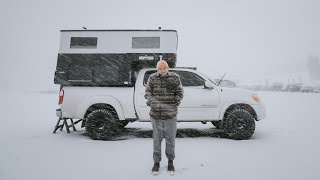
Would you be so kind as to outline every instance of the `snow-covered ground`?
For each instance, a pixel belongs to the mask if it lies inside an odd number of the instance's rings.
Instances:
[[[78,131],[67,134],[65,130],[52,134],[56,121],[55,112],[58,99],[58,94],[23,93],[1,92],[1,103],[0,160],[0,180],[29,180],[74,179],[78,180],[85,179],[137,179],[141,180],[148,179],[193,179],[197,178],[227,180],[241,179],[254,180],[299,180],[303,179],[312,180],[320,180],[320,129],[319,109],[320,105],[320,94],[308,93],[260,92],[267,109],[267,118],[256,123],[256,131],[251,140],[238,141],[208,136],[176,138],[176,158],[174,162],[176,167],[176,176],[169,176],[166,172],[166,166],[167,160],[163,152],[163,159],[161,163],[161,173],[157,176],[150,175],[150,171],[153,164],[152,155],[152,139],[133,137],[125,140],[113,141],[94,141],[83,135],[85,130],[80,128],[80,124],[76,125]],[[195,128],[193,130],[214,131],[212,124],[190,123],[178,123],[178,127],[182,133],[184,128]],[[135,123],[128,124],[128,128],[136,128],[140,131],[151,131],[151,123]]]

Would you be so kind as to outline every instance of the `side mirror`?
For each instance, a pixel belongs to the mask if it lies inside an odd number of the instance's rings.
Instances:
[[[210,82],[206,81],[205,80],[204,88],[207,89],[213,89],[213,86]]]
[[[232,81],[228,80],[224,80],[220,82],[220,86],[223,87],[227,87],[232,88],[236,86],[236,84]]]

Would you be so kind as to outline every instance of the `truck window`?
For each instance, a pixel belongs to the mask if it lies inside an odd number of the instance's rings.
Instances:
[[[180,77],[180,79],[183,87],[184,86],[204,86],[205,80],[203,78],[196,74],[192,72],[186,71],[168,70],[171,72],[177,73]],[[153,71],[147,71],[145,74],[144,78],[143,85],[146,85],[149,77],[151,74],[156,72],[156,70],[151,70]]]
[[[180,79],[183,87],[184,86],[204,86],[205,82],[205,80],[203,78],[196,74],[192,72],[186,71],[172,71],[176,73],[180,76]]]
[[[143,85],[145,86],[147,83],[149,76],[154,73],[158,71],[155,70],[151,70],[153,71],[147,71],[144,76]]]

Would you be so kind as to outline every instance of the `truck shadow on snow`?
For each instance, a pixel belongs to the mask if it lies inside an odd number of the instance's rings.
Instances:
[[[176,137],[178,138],[201,137],[220,137],[221,131],[217,130],[213,128],[208,130],[203,130],[188,128],[184,129],[177,129],[177,133]],[[132,129],[129,131],[133,131],[134,136],[141,138],[152,138],[152,135],[153,131],[151,130],[146,130]]]
[[[177,129],[177,133],[176,138],[190,138],[209,137],[218,137],[216,138],[224,137],[223,132],[221,130],[213,128],[208,129],[204,129],[198,130],[200,129],[187,128],[183,128],[185,129]],[[105,139],[100,139],[98,140],[113,141],[126,140],[136,138],[152,138],[153,131],[152,130],[148,130],[137,128],[125,128],[120,131],[120,133],[118,130],[118,134],[113,137],[108,137]],[[89,137],[86,131],[82,134]]]

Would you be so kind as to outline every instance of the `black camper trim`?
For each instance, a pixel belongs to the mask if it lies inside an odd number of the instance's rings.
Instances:
[[[60,84],[66,86],[96,86],[125,87],[131,87],[135,85],[136,75],[139,70],[143,68],[148,68],[155,67],[160,58],[167,60],[169,67],[174,68],[176,65],[176,54],[172,53],[129,53],[127,54],[59,54],[58,57],[54,80],[54,84]]]

